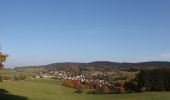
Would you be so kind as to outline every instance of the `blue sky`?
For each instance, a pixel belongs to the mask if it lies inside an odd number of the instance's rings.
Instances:
[[[170,39],[170,0],[0,0],[0,43],[2,47],[2,51],[10,54],[9,58],[5,64],[9,67],[28,65],[39,65],[60,62],[86,62],[102,60],[125,62],[157,61],[159,60],[170,61],[170,45],[169,47]]]

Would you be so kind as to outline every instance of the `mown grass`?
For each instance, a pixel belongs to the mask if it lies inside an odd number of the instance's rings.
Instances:
[[[20,71],[10,70],[0,70],[0,76],[9,76],[13,77],[15,75],[25,75],[29,76],[33,73],[27,73],[22,71],[18,72]]]
[[[76,90],[68,88],[61,85],[63,83],[60,81],[54,80],[36,79],[37,80],[33,80],[15,81],[10,81],[0,82],[0,89],[4,89],[9,92],[9,94],[25,97],[29,99],[30,100],[170,100],[170,92],[153,92],[139,93],[121,94],[106,94],[98,95],[88,94],[82,93],[84,94],[78,94],[74,92]]]

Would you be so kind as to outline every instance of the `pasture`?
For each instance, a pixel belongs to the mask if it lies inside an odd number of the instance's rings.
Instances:
[[[90,94],[84,94],[86,93],[79,94],[75,93],[75,90],[73,89],[62,86],[62,82],[61,81],[45,79],[34,79],[36,80],[32,80],[14,81],[8,81],[0,82],[0,99],[11,100],[11,99],[14,100],[170,100],[170,92],[153,92],[137,93],[119,94],[102,94],[98,95]]]

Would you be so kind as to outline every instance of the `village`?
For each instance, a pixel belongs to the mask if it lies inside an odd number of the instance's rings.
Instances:
[[[111,81],[120,80],[124,80],[130,77],[133,77],[131,78],[135,77],[134,74],[127,73],[119,71],[109,72],[73,72],[63,71],[51,70],[49,71],[44,71],[32,74],[31,78],[34,79],[44,78],[44,79],[48,78],[46,79],[51,79],[66,80],[78,80],[85,81],[89,80],[88,81],[96,79],[103,80],[111,80],[109,81],[113,80]]]
[[[135,78],[135,74],[127,73],[119,71],[109,72],[76,72],[78,73],[73,72],[59,71],[53,70],[51,71],[45,71],[34,74],[30,77],[33,79],[51,79],[62,80],[64,86],[76,89],[78,89],[78,92],[82,92],[83,89],[90,89],[90,93],[92,90],[96,92],[104,92],[104,88],[108,88],[106,93],[111,93],[114,87],[114,93],[116,88],[116,92],[121,92],[125,90],[120,91],[119,87],[120,89],[123,85],[123,83],[134,78]],[[118,85],[120,86],[115,86]],[[110,87],[110,91],[109,89]],[[117,90],[118,88],[119,90]]]

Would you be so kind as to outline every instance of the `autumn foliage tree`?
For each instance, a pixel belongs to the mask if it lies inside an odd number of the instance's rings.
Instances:
[[[107,93],[105,94],[109,93],[112,93],[111,89],[107,86],[104,86],[103,89],[103,93]]]
[[[13,79],[9,76],[0,76],[0,81],[10,80]]]
[[[14,75],[13,79],[16,80],[24,80],[28,77],[25,75],[19,74],[21,75]]]
[[[7,57],[9,56],[0,52],[0,69],[2,69],[4,65],[3,66],[3,62],[5,62]]]

